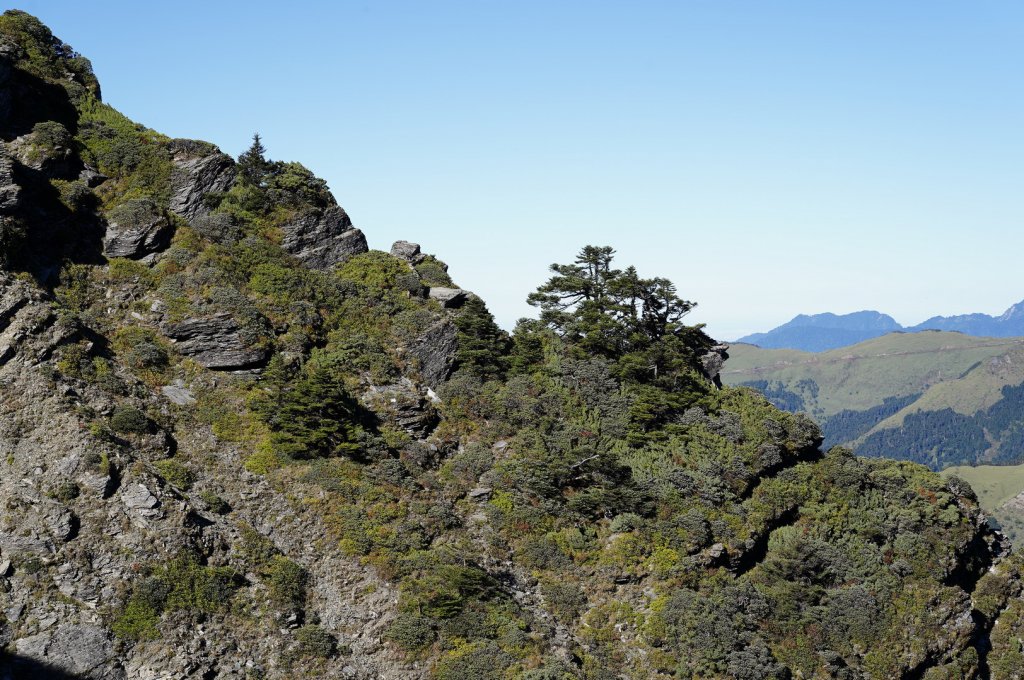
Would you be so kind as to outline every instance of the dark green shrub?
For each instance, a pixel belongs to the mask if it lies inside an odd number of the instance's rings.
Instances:
[[[416,273],[425,285],[433,287],[439,286],[444,287],[451,287],[455,285],[447,272],[448,266],[433,256],[428,255],[421,263],[415,266]]]
[[[571,621],[580,615],[585,608],[588,600],[582,591],[582,586],[579,582],[549,579],[541,582],[540,589],[548,607],[556,616],[565,621]]]
[[[431,644],[435,638],[435,632],[430,619],[414,612],[400,612],[385,633],[385,638],[391,641],[401,648],[407,651],[417,651]]]
[[[525,539],[516,551],[518,561],[529,569],[562,569],[572,565],[572,560],[563,552],[555,540],[548,536],[534,537]]]
[[[151,424],[147,416],[137,409],[131,406],[117,406],[110,418],[110,426],[113,431],[120,433],[143,434],[149,432],[151,428]]]
[[[70,210],[77,213],[87,212],[96,208],[98,204],[96,195],[84,182],[77,180],[72,181],[50,180],[60,193],[60,201]]]
[[[233,245],[242,238],[242,231],[229,214],[218,213],[202,215],[192,221],[192,226],[199,235],[212,242],[223,245]],[[211,195],[207,194],[206,199]]]
[[[371,290],[386,290],[398,287],[400,278],[409,272],[407,262],[381,251],[370,251],[350,258],[337,268],[337,276],[343,280],[349,281],[365,286]]]
[[[643,519],[638,515],[634,513],[624,513],[615,517],[610,524],[610,530],[614,533],[622,533],[632,531],[640,528],[643,524]]]
[[[159,612],[142,601],[132,598],[114,620],[111,626],[113,633],[120,638],[139,640],[155,639],[159,637],[159,632],[157,628],[160,618]]]
[[[127,363],[134,368],[140,369],[147,368],[161,368],[167,366],[169,359],[167,351],[162,347],[154,342],[146,341],[142,341],[133,347],[128,353],[126,357]]]
[[[240,530],[241,536],[241,544],[238,549],[241,556],[250,567],[260,569],[266,565],[276,556],[281,553],[270,539],[262,535],[249,525],[243,525]]]
[[[357,422],[362,416],[362,408],[346,388],[337,358],[320,356],[309,360],[297,380],[290,384],[282,385],[276,394],[259,394],[252,402],[253,409],[273,430],[271,441],[276,453],[296,459],[307,459],[356,454],[359,449],[359,434],[361,429]]]
[[[77,484],[70,480],[66,480],[57,484],[50,489],[47,495],[56,500],[66,503],[72,501],[80,495],[80,490]]]
[[[155,462],[154,466],[162,479],[169,484],[182,490],[186,491],[190,489],[194,481],[195,477],[193,473],[181,463],[174,459],[166,459]]]
[[[503,677],[503,672],[514,660],[511,656],[493,643],[478,642],[454,650],[441,659],[434,670],[434,677],[438,680],[470,680],[495,679]]]
[[[56,148],[69,148],[72,142],[72,136],[62,124],[56,121],[44,121],[35,124],[32,130],[32,142],[34,145],[46,147],[51,149]]]
[[[182,610],[192,612],[212,613],[222,608],[242,583],[240,575],[230,568],[201,566],[194,555],[182,554],[167,563],[154,568],[151,575],[137,582],[127,603],[121,613],[114,620],[112,628],[118,636],[130,639],[152,639],[157,637],[157,625],[161,612]]]
[[[299,644],[299,653],[304,656],[320,658],[329,658],[337,654],[337,640],[330,633],[315,625],[307,625],[298,629],[295,634],[297,640]]]
[[[301,608],[305,601],[305,596],[308,574],[303,567],[281,555],[276,555],[271,559],[264,572],[265,581],[270,593],[271,599],[280,606]]]
[[[385,484],[395,486],[402,486],[409,479],[410,474],[401,460],[397,459],[386,459],[377,462],[373,465],[366,468],[364,474],[368,480],[376,484]]]
[[[204,503],[208,511],[221,515],[229,513],[231,508],[228,502],[213,492],[208,490],[204,490],[199,493],[200,498]]]

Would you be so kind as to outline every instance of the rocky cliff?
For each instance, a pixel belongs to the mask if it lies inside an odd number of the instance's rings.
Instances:
[[[840,448],[824,453],[814,424],[774,408],[753,391],[716,386],[725,348],[678,320],[690,307],[668,282],[610,268],[611,250],[589,248],[531,296],[544,311],[509,335],[496,327],[482,300],[455,285],[442,262],[404,241],[387,253],[371,250],[323,182],[299,164],[264,159],[258,144],[236,161],[207,143],[170,139],[129,121],[104,103],[88,62],[27,14],[11,11],[0,21],[0,448],[0,678],[570,678],[1017,677],[1023,672],[1019,564],[986,523],[969,488],[910,464],[859,460]],[[596,278],[614,284],[578,305],[562,305],[560,295]]]

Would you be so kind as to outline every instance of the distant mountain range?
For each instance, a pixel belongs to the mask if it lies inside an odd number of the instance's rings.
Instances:
[[[808,315],[800,314],[790,321],[768,332],[751,334],[740,338],[734,342],[751,344],[767,349],[795,349],[812,352],[822,352],[858,343],[893,332],[918,332],[928,330],[953,331],[980,337],[1009,337],[1024,336],[1024,300],[1013,305],[1001,315],[995,316],[979,313],[945,317],[937,316],[911,327],[903,327],[890,316],[876,311],[863,311],[842,315],[827,313]]]

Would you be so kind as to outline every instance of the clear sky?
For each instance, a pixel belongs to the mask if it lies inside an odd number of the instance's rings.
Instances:
[[[373,248],[388,249],[395,239],[414,240],[449,263],[456,281],[481,295],[504,326],[533,311],[523,300],[547,275],[547,264],[568,261],[586,243],[616,247],[621,264],[675,280],[683,297],[700,303],[690,318],[721,339],[769,329],[800,313],[878,309],[909,325],[936,314],[1001,311],[1024,296],[1024,4],[1018,0],[954,1],[567,1],[535,0],[288,2],[26,0],[16,6],[39,17],[94,64],[106,101],[138,121],[169,135],[205,139],[236,156],[259,130],[272,159],[299,160],[325,179]]]

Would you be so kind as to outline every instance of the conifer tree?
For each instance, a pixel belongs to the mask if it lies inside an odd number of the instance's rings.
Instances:
[[[238,159],[239,172],[243,180],[253,186],[260,187],[264,185],[272,163],[265,158],[266,150],[258,133],[254,133],[252,143],[249,149],[241,154]]]
[[[496,324],[492,315],[481,298],[473,296],[464,305],[461,314],[454,320],[457,330],[458,348],[456,356],[456,367],[467,371],[483,379],[500,379],[507,369],[510,340],[507,334]]]
[[[356,440],[360,429],[357,423],[360,410],[358,403],[346,389],[337,365],[312,359],[292,386],[280,395],[278,408],[269,421],[275,430],[272,440],[276,451],[293,458],[304,459],[349,455],[358,451]]]

